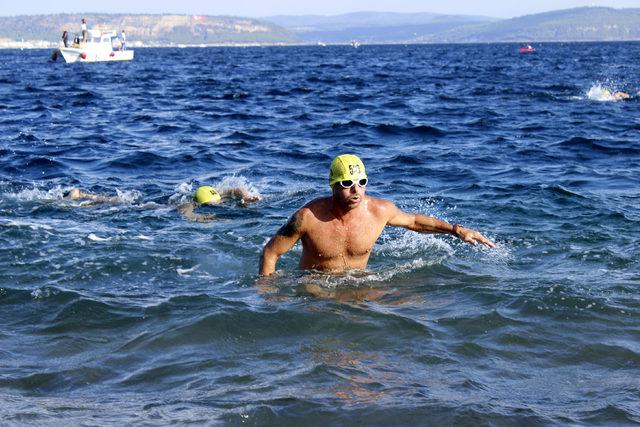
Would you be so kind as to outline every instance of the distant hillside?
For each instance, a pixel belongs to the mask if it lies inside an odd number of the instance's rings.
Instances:
[[[128,40],[140,42],[148,45],[195,44],[241,43],[291,43],[297,40],[290,32],[274,24],[254,19],[237,17],[178,15],[136,15],[114,14],[59,14],[6,17],[0,17],[0,39],[59,41],[63,30],[68,30],[71,39],[75,33],[80,33],[81,18],[86,18],[89,28],[100,28],[126,31]]]
[[[314,15],[300,16],[270,16],[263,19],[283,27],[292,32],[295,36],[308,43],[324,42],[331,43],[347,43],[352,40],[356,40],[366,43],[402,43],[422,37],[434,36],[448,30],[471,24],[496,22],[497,18],[459,15],[445,15],[429,13],[417,13],[413,14],[401,13],[359,12],[334,16],[318,16]]]
[[[346,43],[353,39],[366,43],[458,43],[483,42],[562,41],[615,41],[640,40],[640,9],[617,9],[601,7],[584,7],[524,16],[505,20],[486,17],[455,15],[442,15],[425,13],[409,14],[387,13],[358,13],[330,17],[314,16],[276,16],[263,18],[287,29],[300,39],[308,43],[323,42]]]
[[[90,28],[125,30],[130,46],[149,46],[239,44],[348,43],[355,39],[361,43],[435,43],[571,41],[617,41],[640,40],[640,9],[618,9],[599,7],[582,7],[500,20],[490,17],[420,13],[413,14],[364,12],[333,16],[275,16],[259,19],[235,17],[179,15],[72,14],[0,17],[0,47],[44,47],[58,43],[63,29],[68,30],[71,38],[80,31],[81,18],[86,18]]]
[[[496,22],[459,27],[440,33],[415,39],[414,42],[440,42],[445,43],[478,42],[555,41],[619,41],[640,40],[640,9],[618,9],[599,7],[584,7],[529,15]]]

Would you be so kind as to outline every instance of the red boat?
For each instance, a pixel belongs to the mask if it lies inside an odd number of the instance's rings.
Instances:
[[[537,50],[530,45],[526,45],[528,46],[524,46],[520,48],[519,47],[519,52],[522,53],[529,53],[534,52]]]

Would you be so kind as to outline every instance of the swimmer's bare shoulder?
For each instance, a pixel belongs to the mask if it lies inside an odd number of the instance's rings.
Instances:
[[[367,207],[370,213],[375,217],[385,221],[401,212],[399,208],[391,201],[385,199],[367,196],[366,197],[367,203]]]
[[[281,228],[277,231],[276,235],[286,239],[294,238],[298,238],[302,236],[308,224],[313,216],[315,216],[314,212],[325,209],[326,202],[323,202],[323,198],[318,198],[309,202],[295,212]]]

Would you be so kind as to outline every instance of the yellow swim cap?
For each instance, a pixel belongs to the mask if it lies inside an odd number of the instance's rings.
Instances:
[[[367,178],[365,167],[360,158],[351,154],[344,154],[336,157],[332,161],[330,169],[329,184],[331,188],[337,182],[344,180],[358,180],[362,178]]]
[[[196,191],[194,195],[194,201],[200,204],[215,203],[221,201],[221,195],[213,187],[209,186],[200,186]]]

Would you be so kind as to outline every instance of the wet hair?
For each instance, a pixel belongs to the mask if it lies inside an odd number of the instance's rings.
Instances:
[[[70,194],[72,190],[67,190],[69,191],[65,191],[63,194],[63,198],[67,198]]]

